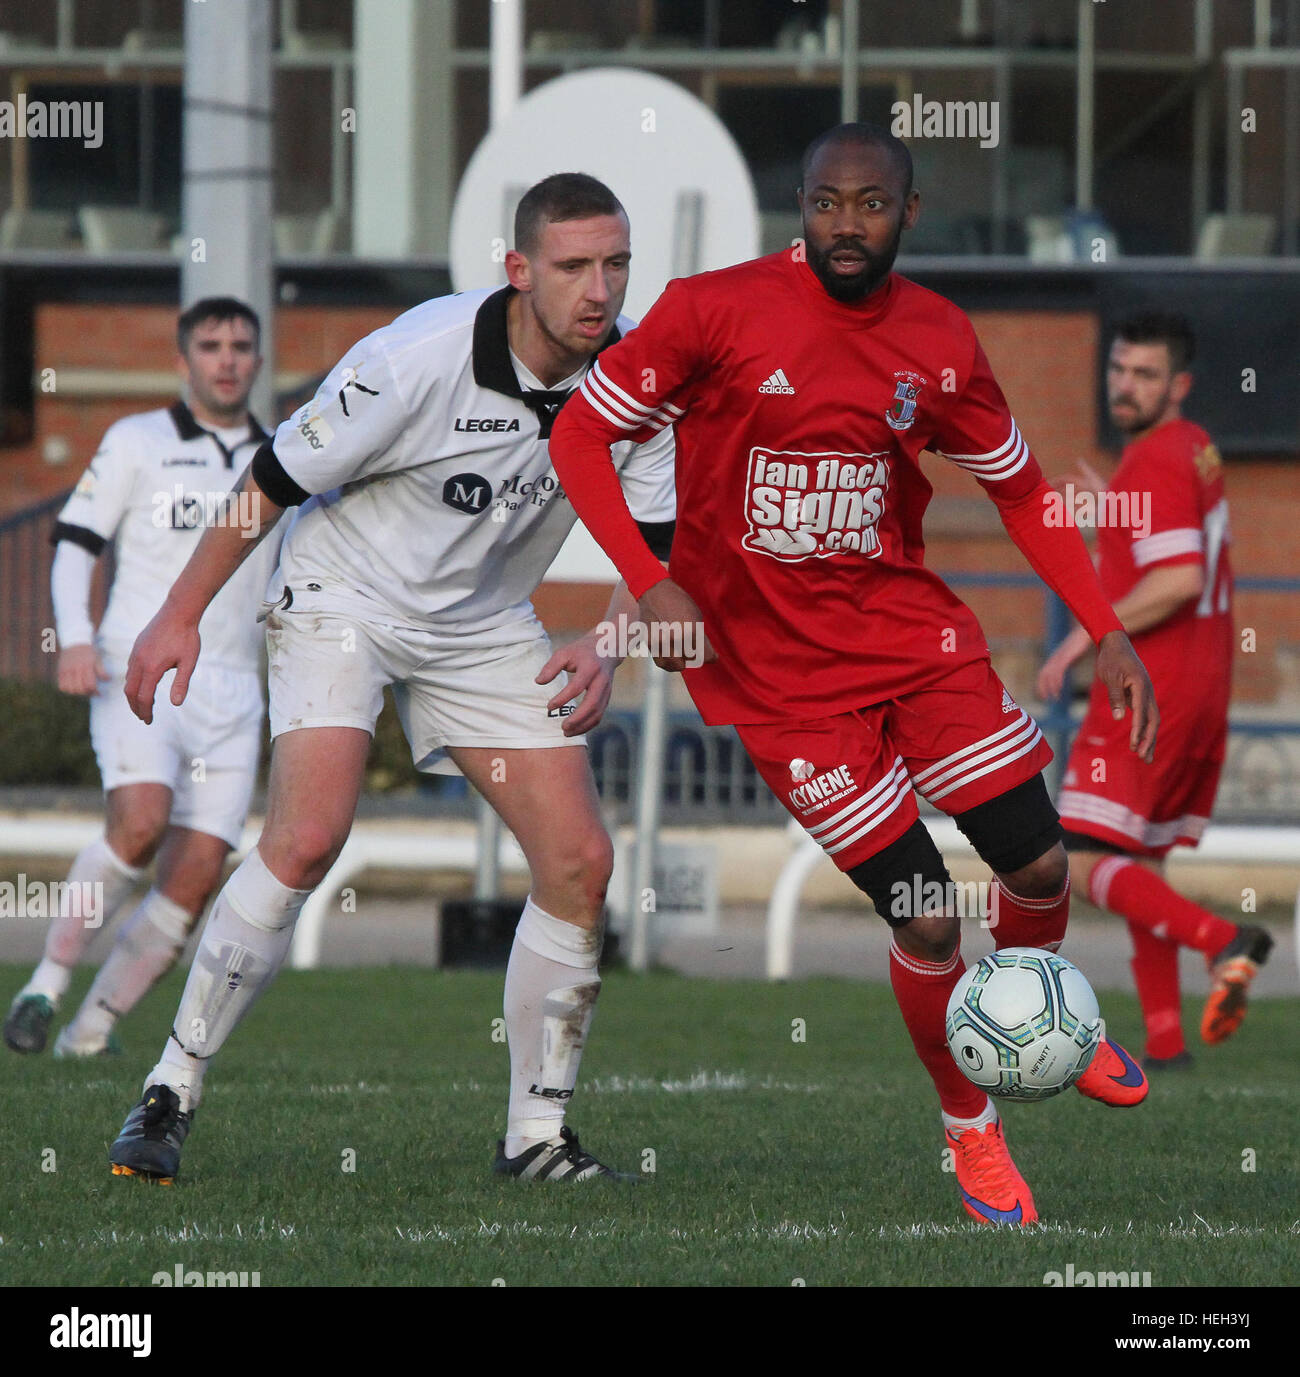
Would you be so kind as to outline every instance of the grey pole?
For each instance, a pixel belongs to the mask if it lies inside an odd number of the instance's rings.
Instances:
[[[490,23],[490,65],[489,126],[494,130],[509,116],[518,102],[522,87],[524,0],[492,0]]]
[[[1213,56],[1214,0],[1196,0],[1195,19],[1195,55],[1200,66],[1194,97],[1192,139],[1192,240],[1190,248],[1193,253],[1209,209],[1210,149],[1212,109],[1212,94],[1209,77],[1205,67]]]
[[[490,33],[490,127],[495,128],[504,122],[518,102],[522,81],[522,60],[523,0],[495,0],[491,8]],[[482,901],[498,899],[500,890],[499,853],[502,824],[499,816],[481,796],[478,802],[475,898]]]
[[[842,8],[841,63],[841,122],[848,123],[857,121],[859,117],[859,0],[843,0]]]
[[[1094,148],[1095,18],[1093,0],[1078,0],[1078,60],[1076,82],[1076,154],[1075,207],[1078,211],[1091,209],[1093,202]]]
[[[629,964],[634,971],[646,971],[650,958],[649,917],[645,900],[653,894],[655,855],[660,824],[665,760],[668,674],[647,657],[638,776],[635,859],[632,878]],[[687,215],[683,219],[691,234],[679,233],[674,242],[673,276],[685,275],[698,270],[700,218]],[[856,51],[856,13],[852,21]],[[683,220],[679,202],[679,220]]]
[[[337,216],[339,225],[348,224],[350,210],[348,175],[352,135],[345,133],[341,113],[349,103],[349,72],[342,63],[335,62],[331,69],[332,111],[333,125],[330,172],[330,206]]]
[[[261,349],[266,362],[250,399],[251,408],[265,426],[275,425],[272,244],[271,0],[224,0],[219,4],[189,4],[184,7],[185,45],[182,222],[184,240],[181,291],[183,305],[209,295],[231,295],[248,302],[262,321]]]
[[[646,971],[650,956],[649,923],[646,901],[647,895],[653,896],[655,852],[660,822],[666,733],[667,673],[647,657],[645,691],[638,769],[637,832],[631,896],[631,947],[628,961],[633,970]]]
[[[1295,256],[1300,240],[1297,231],[1297,220],[1300,215],[1300,182],[1295,171],[1300,157],[1300,83],[1296,66],[1290,66],[1283,73],[1284,95],[1283,165],[1285,170],[1282,181],[1282,234],[1278,251],[1287,256]]]
[[[451,206],[455,188],[455,72],[452,65],[456,7],[446,0],[353,0],[354,19],[353,80],[349,98],[356,115],[353,152],[352,247],[356,256],[379,258],[446,255]]]
[[[1226,74],[1226,176],[1225,209],[1229,214],[1241,213],[1243,197],[1243,135],[1241,125],[1241,114],[1244,98],[1244,72],[1239,62],[1228,62]]]
[[[499,816],[483,796],[479,795],[477,802],[477,844],[474,892],[475,899],[483,901],[498,899],[500,892],[499,863],[499,853],[502,824]]]
[[[1010,177],[1009,152],[1013,136],[1012,128],[1011,71],[1009,58],[1003,53],[994,69],[995,97],[998,109],[1000,138],[993,152],[992,224],[992,250],[994,254],[1006,253]]]

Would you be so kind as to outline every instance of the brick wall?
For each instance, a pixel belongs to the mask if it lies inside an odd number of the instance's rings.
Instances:
[[[125,399],[59,394],[59,370],[89,368],[133,372],[171,372],[175,364],[175,310],[169,306],[137,306],[44,304],[36,310],[35,358],[38,382],[33,443],[20,448],[1,450],[0,518],[70,487],[95,451],[106,428],[121,416],[170,404],[179,393],[179,385],[153,395],[132,395]],[[323,375],[351,343],[394,318],[398,311],[391,308],[281,307],[275,314],[277,373]],[[68,456],[63,464],[46,462],[47,443],[62,441]],[[43,391],[39,380],[44,369],[54,369],[54,391]]]
[[[1069,471],[1082,456],[1107,473],[1114,458],[1097,447],[1094,385],[1098,339],[1096,318],[1086,312],[987,312],[971,317],[1023,431],[1049,476]],[[82,368],[165,371],[174,365],[174,311],[171,307],[44,305],[36,313],[36,369]],[[71,486],[108,425],[122,415],[168,403],[175,392],[123,401],[60,396],[57,390],[38,393],[34,443],[24,448],[1,451],[0,517]],[[1297,473],[1293,464],[1235,459],[1228,464],[1228,490],[1233,512],[1233,560],[1237,573],[1293,577],[1300,574],[1300,527],[1296,520]],[[991,515],[990,504],[972,478],[933,456],[925,462],[937,498],[928,527],[928,560],[936,569],[1023,571],[1026,564]],[[1238,622],[1256,629],[1257,650],[1238,654],[1234,681],[1237,701],[1300,703],[1300,597],[1278,594],[1241,594],[1238,601]],[[275,313],[279,372],[320,375],[332,365],[351,342],[391,319],[397,312],[387,308],[283,307]],[[1025,693],[1034,668],[1038,599],[1027,630],[1024,595],[992,590],[964,593],[984,625],[1016,693]],[[595,622],[605,605],[607,590],[560,584],[538,594],[538,611],[557,634]],[[43,459],[47,440],[66,441],[68,461],[54,466]]]

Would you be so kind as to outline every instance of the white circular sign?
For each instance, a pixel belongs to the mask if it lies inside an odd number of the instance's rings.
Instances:
[[[731,265],[757,256],[759,245],[757,201],[747,165],[724,125],[692,94],[666,78],[633,68],[599,68],[559,77],[524,96],[506,121],[488,134],[474,153],[458,190],[450,224],[450,269],[456,291],[505,285],[504,250],[513,245],[513,216],[520,197],[531,185],[556,172],[585,172],[605,182],[624,205],[630,220],[632,263],[624,312],[640,320],[671,278]],[[578,524],[547,574],[548,580],[616,583],[617,571],[582,525]]]
[[[505,122],[487,135],[474,153],[458,190],[451,221],[450,266],[455,290],[505,285],[503,250],[512,246],[514,209],[526,188],[556,172],[585,172],[607,183],[629,213],[633,257],[625,311],[639,320],[672,277],[730,265],[757,256],[759,240],[757,205],[751,177],[739,149],[717,117],[691,93],[659,75],[631,68],[599,68],[556,78],[524,96]]]

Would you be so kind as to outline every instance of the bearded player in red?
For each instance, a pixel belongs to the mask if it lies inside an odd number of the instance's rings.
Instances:
[[[670,284],[641,325],[603,355],[561,414],[550,443],[555,470],[580,517],[626,577],[647,623],[703,622],[714,658],[684,675],[706,723],[733,723],[764,779],[892,927],[891,982],[917,1052],[936,1085],[966,1211],[980,1223],[1029,1224],[1037,1219],[1031,1192],[1010,1158],[994,1104],[962,1074],[945,1044],[945,1004],[964,969],[953,907],[913,912],[913,896],[950,881],[941,856],[918,816],[913,789],[953,817],[997,877],[997,946],[1057,947],[1065,931],[1070,878],[1058,820],[1040,773],[1052,755],[1036,725],[997,680],[976,618],[923,563],[922,517],[932,491],[918,463],[923,449],[938,450],[978,479],[1036,572],[1061,594],[1099,647],[1098,673],[1117,719],[1132,709],[1131,749],[1150,760],[1158,724],[1150,683],[1099,586],[1078,530],[1045,525],[1049,489],[1017,429],[966,316],[945,299],[891,273],[902,231],[916,222],[918,204],[907,147],[882,128],[854,123],[825,133],[805,153],[800,198],[805,236],[792,250]],[[608,446],[650,435],[668,423],[676,426],[678,506],[669,577],[640,536],[620,493]],[[1136,1104],[1148,1090],[1142,1071],[1116,1044],[1104,1042],[1077,1087],[1107,1104]]]
[[[1183,1039],[1178,963],[1180,944],[1202,951],[1210,965],[1212,988],[1202,1019],[1202,1039],[1214,1045],[1236,1031],[1244,1017],[1249,985],[1274,944],[1265,928],[1229,922],[1176,893],[1163,878],[1165,858],[1174,845],[1196,846],[1211,813],[1225,751],[1234,638],[1227,502],[1220,458],[1208,433],[1180,415],[1190,387],[1195,341],[1189,322],[1175,315],[1148,312],[1121,323],[1107,362],[1110,419],[1128,439],[1104,509],[1118,519],[1098,520],[1099,579],[1153,679],[1163,709],[1160,762],[1145,765],[1128,754],[1096,686],[1073,746],[1059,802],[1073,882],[1098,906],[1127,920],[1134,945],[1133,973],[1146,1024],[1145,1069],[1171,1069],[1191,1064]],[[1078,628],[1048,659],[1038,678],[1040,696],[1056,698],[1070,665],[1088,650],[1087,634]],[[1084,473],[1089,488],[1102,486],[1093,473]]]

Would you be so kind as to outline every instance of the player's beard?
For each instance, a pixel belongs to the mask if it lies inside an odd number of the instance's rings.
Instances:
[[[808,263],[828,294],[838,302],[851,303],[862,300],[878,287],[891,272],[900,247],[903,226],[901,219],[892,239],[883,250],[873,253],[863,240],[857,239],[836,241],[829,250],[823,251],[814,244],[804,228]],[[864,261],[860,272],[847,277],[834,273],[829,259],[833,253],[850,248],[863,255]]]
[[[1152,428],[1163,414],[1168,406],[1170,394],[1168,389],[1153,406],[1145,412],[1139,411],[1134,398],[1120,399],[1110,402],[1110,419],[1115,428],[1123,434],[1132,436],[1140,434]],[[1118,415],[1114,408],[1119,400],[1127,400],[1133,409]]]

